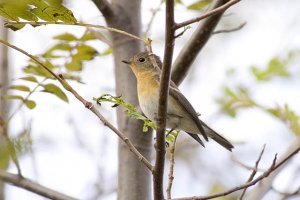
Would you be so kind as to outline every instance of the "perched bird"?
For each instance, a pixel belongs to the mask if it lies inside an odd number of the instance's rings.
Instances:
[[[167,128],[185,131],[187,133],[203,146],[204,145],[198,134],[202,135],[207,142],[209,137],[214,140],[228,150],[231,151],[233,146],[230,142],[210,128],[209,126],[199,119],[197,113],[190,103],[180,91],[173,81],[171,80],[169,90],[168,103],[166,124]],[[130,66],[137,79],[137,86],[138,98],[141,109],[143,112],[150,120],[154,121],[157,115],[158,109],[159,93],[161,70],[162,64],[159,57],[155,55],[152,55],[157,63],[158,67],[155,67],[147,51],[135,55],[128,60],[124,60],[122,61]]]

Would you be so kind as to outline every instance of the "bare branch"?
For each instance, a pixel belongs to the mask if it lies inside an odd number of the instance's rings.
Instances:
[[[163,1],[161,1],[158,7],[152,10],[152,14],[149,22],[145,31],[145,34],[148,34],[150,30],[153,23],[154,19],[156,15],[160,9],[160,8],[163,3]]]
[[[171,68],[174,46],[174,42],[175,38],[174,37],[175,33],[174,24],[175,26],[174,19],[174,0],[166,0],[166,21],[165,44],[163,64],[161,78],[160,82],[159,97],[158,113],[157,118],[157,127],[156,136],[157,142],[156,155],[156,159],[153,176],[154,180],[154,199],[159,200],[164,199],[163,188],[163,179],[165,159],[165,138],[166,120],[168,101]]]
[[[228,33],[234,32],[242,29],[247,23],[245,22],[243,23],[238,26],[234,28],[228,29],[218,30],[213,32],[212,34]]]
[[[237,3],[242,0],[230,0],[230,1],[222,6],[219,7],[204,14],[202,16],[191,19],[184,22],[178,23],[175,26],[176,29],[178,29],[191,24],[199,21],[206,18],[217,14],[222,13],[226,10],[233,5]]]
[[[247,182],[251,182],[254,178],[258,170],[258,166],[264,152],[266,145],[264,145],[262,150],[255,164],[255,166],[250,176],[247,181]],[[248,188],[245,188],[242,193],[238,199],[238,200],[242,200]]]
[[[29,57],[30,58],[44,69],[48,71],[52,76],[58,80],[65,89],[74,95],[83,105],[94,113],[99,119],[103,124],[109,128],[118,135],[120,139],[126,143],[128,147],[148,169],[152,172],[153,172],[153,167],[149,161],[137,150],[128,138],[108,121],[101,114],[93,105],[92,103],[87,101],[74,90],[66,81],[61,74],[57,75],[41,62],[34,56],[21,49],[2,40],[0,40],[0,44],[1,43],[14,49]]]
[[[18,22],[10,21],[5,23],[5,26],[13,25],[28,24],[32,25],[33,26],[50,25],[66,25],[77,26],[81,26],[89,28],[95,28],[104,29],[113,32],[119,33],[121,34],[146,43],[147,43],[147,40],[141,38],[135,35],[129,33],[125,31],[110,27],[99,25],[90,24],[84,23],[79,23],[69,24],[62,22],[34,22],[34,21]]]
[[[71,197],[59,192],[55,191],[51,189],[41,185],[33,181],[23,177],[0,170],[0,180],[11,184],[21,188],[25,189],[34,193],[50,199],[57,200],[76,200],[76,198]]]
[[[249,166],[243,163],[236,158],[232,155],[231,156],[231,160],[242,167],[250,171],[253,171],[255,168],[251,166]],[[262,172],[265,170],[257,168],[256,171]]]
[[[198,196],[190,197],[178,198],[172,199],[175,200],[206,200],[215,198],[223,196],[225,196],[232,193],[243,189],[248,188],[254,185],[262,180],[267,177],[277,169],[287,162],[288,161],[300,151],[300,147],[298,147],[284,158],[284,159],[276,164],[277,157],[277,153],[275,156],[271,165],[268,169],[268,170],[263,173],[255,179],[251,181],[241,185],[233,188],[229,190],[219,193],[207,196]]]
[[[101,12],[106,19],[107,19],[113,16],[114,14],[112,5],[106,0],[92,0],[97,7]]]
[[[171,147],[170,148],[170,161],[169,176],[168,174],[169,180],[167,190],[167,199],[171,199],[171,193],[174,177],[174,173],[175,157],[175,153],[176,143],[178,135],[176,135],[173,142]]]
[[[267,178],[261,181],[259,185],[258,185],[250,192],[246,195],[244,199],[247,200],[252,200],[263,199],[266,193],[272,189],[273,182],[274,180],[281,171],[282,170],[284,169],[284,166],[282,166],[274,172]],[[300,139],[298,136],[294,141],[288,148],[281,156],[278,160],[280,162],[287,158],[291,153],[296,151],[300,146]]]
[[[220,20],[222,16],[223,13],[219,13],[204,20],[200,23],[195,31],[191,37],[185,45],[181,50],[173,65],[172,76],[172,80],[178,85],[181,83],[186,76],[190,68],[196,57],[207,42],[210,38],[211,34]],[[210,10],[208,12],[217,8],[223,5],[229,1],[227,0],[216,0],[211,4],[208,10]]]

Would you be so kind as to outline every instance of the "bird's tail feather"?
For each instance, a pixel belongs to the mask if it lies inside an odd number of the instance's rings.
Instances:
[[[212,139],[231,152],[234,147],[229,141],[215,131],[206,124],[205,123],[201,121],[202,124],[207,135]]]

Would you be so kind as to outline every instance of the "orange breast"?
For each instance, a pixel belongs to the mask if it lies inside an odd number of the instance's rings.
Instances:
[[[159,86],[159,85],[158,81],[154,78],[152,73],[148,72],[146,72],[138,75],[137,79],[138,81],[137,86],[138,94],[140,98],[146,98],[150,96],[153,97],[158,96]]]

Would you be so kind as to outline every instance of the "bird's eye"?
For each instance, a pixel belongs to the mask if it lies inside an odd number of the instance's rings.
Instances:
[[[145,62],[145,58],[142,57],[137,60],[142,63]]]

